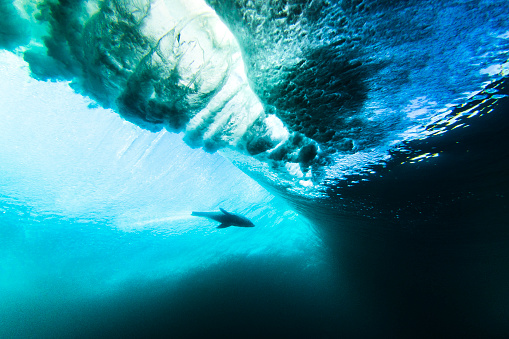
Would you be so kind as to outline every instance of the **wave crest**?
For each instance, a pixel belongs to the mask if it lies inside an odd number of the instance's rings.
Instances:
[[[463,3],[430,0],[381,3],[377,1],[343,2],[313,1],[209,0],[207,5],[202,0],[183,1],[161,0],[62,1],[48,0],[25,5],[23,10],[8,9],[21,13],[19,19],[31,34],[31,41],[14,39],[35,77],[46,80],[68,80],[76,91],[91,97],[104,107],[112,108],[126,119],[148,130],[157,131],[163,128],[184,134],[184,139],[191,147],[202,147],[208,151],[231,149],[222,152],[252,175],[261,174],[274,184],[307,190],[349,173],[356,173],[386,158],[391,148],[406,140],[425,137],[429,126],[446,116],[452,105],[462,103],[488,83],[506,76],[509,46],[507,18],[509,7],[503,0],[483,1],[474,9]]]

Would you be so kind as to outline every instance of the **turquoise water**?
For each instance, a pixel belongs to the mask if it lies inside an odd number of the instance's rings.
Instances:
[[[2,53],[1,81],[0,172],[1,201],[0,290],[2,322],[0,329],[2,337],[49,334],[51,329],[41,325],[48,323],[58,331],[76,331],[73,327],[65,329],[66,317],[76,317],[75,311],[91,313],[89,307],[103,309],[108,301],[132,285],[160,289],[164,286],[174,286],[192,274],[243,259],[257,263],[289,260],[304,270],[316,272],[324,265],[320,240],[312,225],[219,155],[191,149],[182,143],[181,137],[167,132],[150,133],[124,121],[111,111],[89,107],[90,101],[72,92],[65,83],[39,82],[29,78],[26,66],[11,54]],[[233,227],[219,231],[215,222],[191,216],[191,211],[216,211],[219,207],[245,214],[257,225],[252,230]]]

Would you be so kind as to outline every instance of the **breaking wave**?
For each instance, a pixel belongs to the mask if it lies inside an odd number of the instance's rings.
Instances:
[[[485,99],[498,99],[496,86],[480,93],[483,88],[507,75],[509,46],[509,7],[505,0],[477,1],[474,7],[468,2],[417,0],[403,2],[302,0],[280,1],[225,0],[221,1],[129,0],[95,1],[47,0],[43,1],[1,1],[0,7],[10,18],[0,24],[0,46],[22,56],[36,79],[68,81],[74,90],[93,99],[98,105],[112,109],[128,120],[150,131],[166,130],[183,133],[186,144],[212,152],[218,150],[246,172],[263,182],[310,195],[317,194],[331,181],[367,171],[371,165],[388,160],[390,151],[405,142],[442,132],[441,128],[457,118],[451,109],[483,95]]]

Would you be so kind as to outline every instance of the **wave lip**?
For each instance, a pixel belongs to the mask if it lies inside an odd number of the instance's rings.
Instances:
[[[315,142],[287,129],[277,116],[268,114],[248,83],[240,48],[236,40],[212,9],[201,1],[116,1],[77,3],[57,3],[50,1],[40,3],[31,19],[34,32],[43,30],[41,41],[34,39],[30,45],[24,47],[24,56],[34,76],[40,79],[70,80],[75,90],[94,99],[103,107],[111,108],[128,120],[150,131],[158,131],[164,128],[173,132],[184,132],[184,139],[191,147],[202,147],[210,153],[222,148],[231,148],[241,153],[259,158],[258,167],[265,163],[284,169],[287,161],[300,164],[307,169],[318,148]]]

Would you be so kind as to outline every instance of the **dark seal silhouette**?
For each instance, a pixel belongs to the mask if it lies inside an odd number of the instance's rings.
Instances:
[[[247,227],[253,227],[255,226],[250,220],[243,216],[230,213],[220,207],[220,212],[192,212],[192,216],[205,217],[217,221],[221,223],[217,228],[226,228],[230,226]]]

